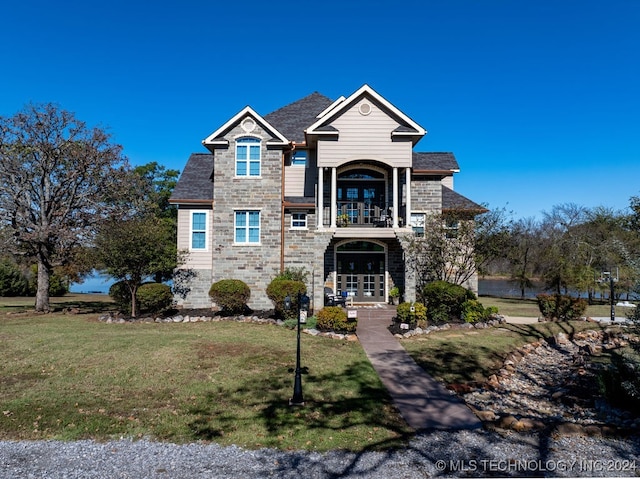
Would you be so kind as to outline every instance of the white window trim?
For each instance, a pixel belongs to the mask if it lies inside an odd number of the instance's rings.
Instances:
[[[307,212],[293,211],[295,212],[291,212],[290,223],[290,229],[293,230],[308,230],[308,216],[309,216]],[[294,215],[297,215],[295,214],[300,214],[304,215],[304,219],[305,225],[303,226],[294,226]]]
[[[209,211],[195,210],[190,210],[189,215],[190,226],[189,231],[189,245],[188,250],[195,252],[207,252],[209,249]],[[205,227],[204,231],[205,235],[205,244],[204,248],[193,248],[193,232],[200,232],[203,230],[194,230],[193,226],[193,222],[194,214],[205,214]]]
[[[233,244],[241,246],[253,245],[253,246],[262,244],[262,209],[249,208],[247,209],[238,209],[233,211]],[[253,211],[257,211],[259,216],[258,231],[258,242],[236,242],[236,229],[237,228],[236,221],[236,214],[241,212],[248,213]],[[246,237],[248,238],[248,232],[249,226],[247,221],[246,229],[247,233]]]
[[[262,176],[262,139],[252,136],[242,136],[237,138],[235,142],[235,149],[234,154],[235,158],[234,165],[234,177],[244,179],[260,179]],[[258,160],[259,164],[259,174],[254,176],[250,175],[250,150],[249,145],[254,143],[248,143],[246,147],[247,153],[246,165],[247,169],[247,175],[237,175],[238,154],[238,146],[243,144],[239,140],[253,140],[257,143],[259,147],[260,157]]]

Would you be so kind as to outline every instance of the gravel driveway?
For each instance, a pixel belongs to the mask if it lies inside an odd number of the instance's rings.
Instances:
[[[385,452],[352,453],[337,451],[323,454],[303,451],[285,452],[265,449],[253,451],[239,448],[200,444],[177,445],[143,440],[134,442],[126,440],[102,443],[90,441],[64,442],[53,441],[13,442],[0,442],[0,479],[42,478],[53,479],[129,479],[296,478],[391,478],[531,476],[552,476],[571,477],[592,476],[609,477],[616,476],[637,477],[640,473],[640,437],[623,440],[577,436],[542,439],[535,435],[506,434],[484,431],[438,432],[418,435],[407,448]]]

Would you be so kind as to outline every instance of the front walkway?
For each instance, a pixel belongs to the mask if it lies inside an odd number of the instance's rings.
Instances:
[[[357,336],[370,361],[406,422],[416,431],[432,429],[446,430],[475,429],[483,427],[481,422],[463,401],[453,394],[419,367],[388,329],[395,312],[395,307],[360,307],[358,311]]]

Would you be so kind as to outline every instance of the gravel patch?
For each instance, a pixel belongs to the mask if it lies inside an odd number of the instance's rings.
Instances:
[[[40,478],[55,479],[134,479],[291,478],[381,478],[546,476],[561,477],[635,477],[640,475],[640,437],[621,439],[579,436],[551,437],[533,434],[502,433],[487,431],[436,431],[419,435],[405,448],[382,452],[353,453],[342,451],[322,453],[302,451],[286,452],[269,449],[253,450],[199,443],[180,445],[143,440],[133,441],[124,440],[100,443],[93,441],[62,442],[58,441],[0,441],[0,479]]]

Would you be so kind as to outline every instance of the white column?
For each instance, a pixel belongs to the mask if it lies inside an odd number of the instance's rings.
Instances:
[[[405,200],[406,204],[405,219],[405,227],[410,227],[411,211],[411,170],[408,166],[405,170]]]
[[[331,173],[331,228],[337,228],[336,222],[337,212],[337,168],[332,166]]]
[[[324,211],[323,198],[324,195],[323,190],[323,168],[318,166],[318,181],[317,196],[318,194],[317,201],[317,209],[316,213],[317,217],[317,229],[323,229],[323,209]]]
[[[398,215],[399,205],[398,196],[399,198],[398,191],[398,168],[394,166],[393,171],[393,213],[392,217],[393,225],[392,223],[393,228],[398,228]]]

